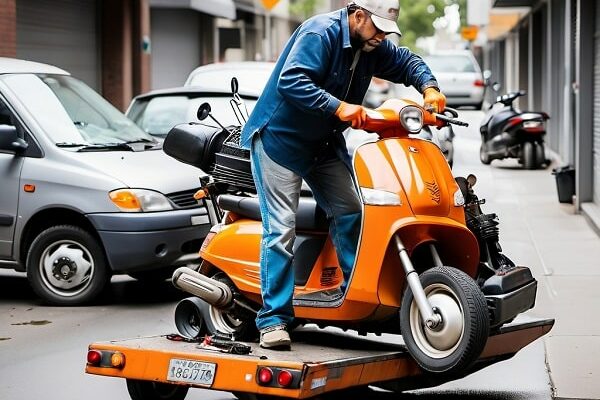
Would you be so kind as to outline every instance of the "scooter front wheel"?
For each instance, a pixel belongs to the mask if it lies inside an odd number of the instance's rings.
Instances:
[[[489,333],[489,316],[485,297],[473,279],[458,269],[450,267],[435,267],[421,274],[420,280],[428,300],[436,313],[441,316],[441,322],[433,328],[427,327],[423,319],[409,287],[405,291],[400,312],[400,324],[403,337],[410,354],[422,368],[430,372],[441,373],[448,373],[468,367],[479,357],[486,343]]]

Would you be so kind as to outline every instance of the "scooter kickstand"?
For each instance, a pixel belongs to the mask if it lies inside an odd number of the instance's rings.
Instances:
[[[406,274],[408,284],[413,294],[415,301],[424,320],[426,325],[430,329],[435,329],[442,321],[441,316],[435,312],[433,308],[429,302],[422,286],[417,272],[414,268],[406,249],[398,235],[395,235],[395,239],[400,259]],[[406,307],[411,305],[402,305]]]

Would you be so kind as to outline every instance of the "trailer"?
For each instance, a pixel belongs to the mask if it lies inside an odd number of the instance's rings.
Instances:
[[[497,362],[509,359],[521,349],[547,333],[554,324],[554,319],[533,319],[523,317],[492,332],[478,361],[467,370],[451,376],[428,373],[420,369],[402,344],[390,344],[386,337],[360,336],[355,333],[334,330],[303,327],[292,331],[293,346],[291,351],[262,350],[257,343],[245,343],[249,348],[249,354],[234,354],[223,349],[171,335],[161,335],[92,343],[88,349],[86,373],[126,379],[128,390],[132,400],[183,400],[189,389],[194,387],[231,392],[241,399],[260,399],[266,396],[303,399],[317,397],[322,398],[349,390],[353,392],[372,386],[395,391],[399,391],[436,386],[445,382],[461,378]]]

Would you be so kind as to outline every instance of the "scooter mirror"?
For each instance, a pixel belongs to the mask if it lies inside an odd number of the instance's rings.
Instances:
[[[467,182],[469,183],[470,187],[474,187],[477,181],[477,179],[475,175],[471,174],[470,173],[467,177]]]
[[[488,81],[491,77],[492,74],[490,70],[484,70],[483,72],[483,76],[484,80]]]
[[[497,92],[501,89],[501,84],[497,82],[494,82],[492,85],[492,89]]]
[[[238,81],[236,77],[233,77],[231,80],[231,88],[232,94],[236,95],[239,91],[239,85]]]
[[[198,120],[202,121],[208,117],[211,111],[211,107],[209,103],[205,102],[200,105],[197,112],[197,116]]]

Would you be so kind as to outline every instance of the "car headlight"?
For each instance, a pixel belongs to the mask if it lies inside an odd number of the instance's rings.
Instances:
[[[143,189],[120,189],[109,192],[109,196],[111,200],[121,211],[130,212],[146,212],[172,210],[173,208],[168,199],[162,194],[155,191]]]
[[[401,205],[401,201],[400,196],[396,193],[391,192],[383,190],[361,187],[360,189],[365,204],[374,205]]]
[[[422,129],[423,125],[423,115],[422,110],[414,106],[405,106],[400,112],[400,121],[402,125],[408,132],[413,133],[418,133]]]

